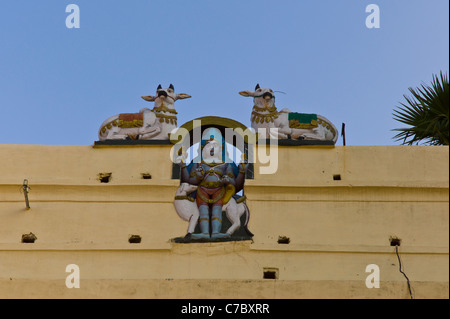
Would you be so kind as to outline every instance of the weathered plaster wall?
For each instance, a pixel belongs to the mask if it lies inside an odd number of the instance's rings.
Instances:
[[[259,173],[260,164],[255,164],[255,179],[246,181],[245,192],[251,212],[249,229],[255,234],[253,241],[198,244],[173,244],[169,239],[185,235],[187,224],[174,213],[173,198],[179,181],[171,179],[170,145],[106,147],[78,146],[0,145],[0,298],[207,298],[409,298],[406,280],[399,271],[395,248],[390,246],[389,237],[401,238],[400,254],[416,298],[448,298],[449,256],[449,147],[376,146],[371,147],[279,147],[277,174],[263,175]],[[65,285],[67,264],[78,264],[81,272],[81,289],[68,289]],[[381,285],[380,289],[368,289],[365,285],[367,264],[376,264],[380,267]],[[26,210],[21,184],[27,178],[31,189],[29,195],[31,210]],[[21,243],[21,235],[32,231],[38,238],[34,244]],[[278,279],[263,279],[264,268],[278,269]],[[141,244],[130,244],[127,239],[132,233],[142,236]],[[109,183],[100,183],[98,173],[113,173]],[[290,244],[277,244],[278,236],[290,237]],[[152,175],[152,179],[141,179],[144,172]]]

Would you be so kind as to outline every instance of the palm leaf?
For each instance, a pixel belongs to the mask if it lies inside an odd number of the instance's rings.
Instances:
[[[394,111],[393,118],[403,124],[405,124],[409,127],[396,129],[392,130],[398,132],[394,137],[397,141],[401,141],[405,145],[421,144],[438,145],[449,145],[449,84],[447,76],[441,72],[439,77],[434,74],[431,86],[423,84],[417,89],[409,88],[412,97],[404,95],[405,103],[401,103]]]

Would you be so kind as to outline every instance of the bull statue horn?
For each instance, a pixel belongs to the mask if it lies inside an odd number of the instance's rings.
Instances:
[[[260,89],[260,87],[259,83],[258,83],[255,88],[255,91],[259,89]]]
[[[173,90],[174,90],[174,88],[173,84],[170,84],[169,88]]]
[[[163,89],[162,88],[161,84],[160,83],[157,88],[157,90]]]

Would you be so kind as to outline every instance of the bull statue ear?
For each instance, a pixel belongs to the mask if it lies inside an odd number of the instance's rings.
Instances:
[[[179,100],[189,98],[190,98],[192,97],[188,94],[182,93],[178,94],[177,93],[176,99]]]
[[[173,84],[170,84],[169,88],[173,90],[174,90],[174,88]]]
[[[157,97],[153,96],[142,96],[140,97],[146,101],[151,102],[155,101]]]
[[[161,84],[160,83],[157,88],[157,90],[163,89],[162,88]]]
[[[255,96],[255,92],[249,91],[243,91],[239,92],[240,95],[246,97],[253,97]]]
[[[259,83],[258,83],[255,88],[255,91],[259,89],[260,89],[260,87]]]

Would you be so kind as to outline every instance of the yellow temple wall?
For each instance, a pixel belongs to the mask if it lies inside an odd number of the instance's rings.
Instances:
[[[406,279],[399,271],[398,258],[389,238],[402,239],[398,249],[404,270],[410,280],[414,298],[449,298],[449,147],[413,146],[350,146],[340,147],[320,146],[278,147],[278,168],[275,174],[261,174],[260,168],[265,165],[255,161],[254,179],[246,181],[244,189],[250,211],[249,229],[254,233],[253,241],[181,244],[170,242],[173,238],[186,235],[187,224],[176,215],[173,202],[179,180],[173,179],[169,145],[112,146],[0,145],[0,298],[410,298]],[[80,270],[80,288],[69,289],[65,284],[68,264],[77,264]],[[366,266],[376,264],[380,270],[380,288],[366,288]],[[28,180],[30,209],[26,210],[22,182]],[[37,236],[35,243],[21,243],[22,235],[31,232]],[[101,183],[98,176],[104,173],[112,173],[109,183]],[[141,243],[129,244],[129,235],[141,235]],[[264,279],[266,270],[277,272],[276,279]],[[289,238],[289,244],[277,243],[280,236]],[[142,174],[151,175],[151,179],[143,179]]]

